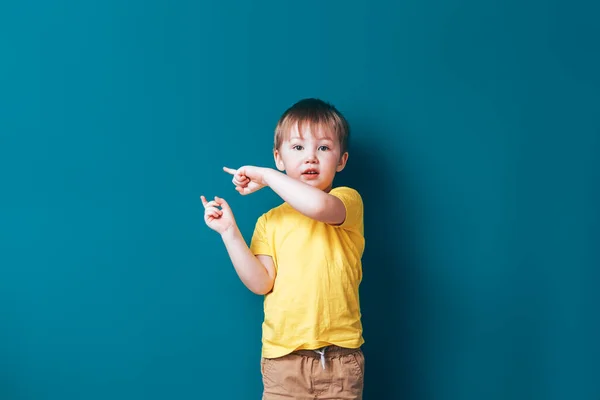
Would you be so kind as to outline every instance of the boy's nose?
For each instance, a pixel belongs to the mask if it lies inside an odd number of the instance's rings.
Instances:
[[[305,163],[316,163],[318,161],[315,153],[310,153],[312,154],[307,154],[305,161]]]

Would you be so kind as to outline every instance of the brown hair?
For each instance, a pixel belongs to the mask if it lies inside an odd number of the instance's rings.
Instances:
[[[282,143],[290,133],[293,126],[297,124],[300,131],[307,124],[312,127],[315,126],[323,126],[328,128],[336,137],[339,141],[341,150],[341,155],[347,151],[348,147],[350,132],[349,124],[342,114],[332,105],[319,99],[312,98],[308,98],[299,101],[286,110],[279,119],[275,130],[274,149],[278,150]]]

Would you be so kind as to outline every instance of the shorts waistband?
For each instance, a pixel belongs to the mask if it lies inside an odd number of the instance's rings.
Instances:
[[[347,348],[331,345],[315,349],[305,349],[293,351],[292,354],[294,354],[316,358],[328,357],[333,357],[343,355],[351,354],[356,352],[361,351],[361,348]]]

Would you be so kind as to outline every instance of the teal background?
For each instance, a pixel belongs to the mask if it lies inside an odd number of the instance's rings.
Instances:
[[[221,167],[248,164],[273,166],[271,152],[273,128],[283,110],[302,97],[319,97],[334,103],[348,118],[353,128],[349,165],[336,182],[359,188],[366,204],[366,249],[361,290],[366,342],[366,399],[600,399],[600,160],[600,78],[598,6],[589,1],[344,1],[264,2],[112,1],[2,1],[0,14],[0,399],[259,399],[262,391],[259,367],[262,302],[240,284],[218,235],[204,226],[199,195],[222,196],[230,202],[245,238],[249,240],[257,217],[280,200],[268,189],[247,197],[238,196]]]

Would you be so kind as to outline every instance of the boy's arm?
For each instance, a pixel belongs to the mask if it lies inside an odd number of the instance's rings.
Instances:
[[[262,295],[269,293],[272,289],[275,277],[275,269],[271,256],[256,256],[251,252],[236,224],[222,233],[221,236],[236,271],[239,277],[246,287],[254,293]]]
[[[342,201],[338,198],[319,189],[292,178],[283,173],[273,169],[265,168],[263,178],[265,183],[286,202],[299,212],[308,217],[319,221],[334,225],[339,225],[343,223],[346,217],[346,210]]]
[[[345,222],[346,212],[344,204],[340,199],[302,182],[289,177],[285,174],[273,169],[253,166],[243,166],[236,170],[223,166],[224,171],[234,176],[233,181],[238,192],[243,195],[250,194],[267,185],[286,202],[302,214],[310,218],[333,225],[340,225]]]

